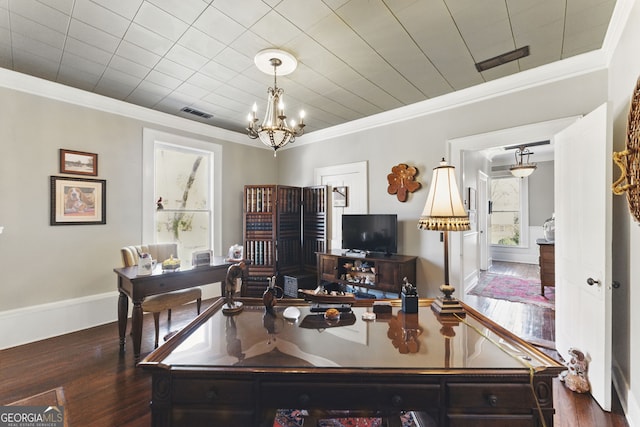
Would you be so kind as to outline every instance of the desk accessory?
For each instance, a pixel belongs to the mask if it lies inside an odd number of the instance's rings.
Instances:
[[[211,261],[213,255],[211,250],[204,250],[202,251],[197,251],[192,254],[192,266],[196,267],[201,266],[206,266],[210,265]]]

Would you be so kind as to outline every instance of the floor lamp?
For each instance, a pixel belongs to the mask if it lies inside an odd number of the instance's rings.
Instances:
[[[462,231],[470,229],[469,217],[464,207],[459,193],[455,176],[455,168],[445,162],[443,158],[438,167],[434,168],[431,185],[423,213],[419,220],[418,227],[425,230],[442,231],[444,242],[444,284],[439,287],[444,296],[439,297],[432,303],[431,307],[437,314],[446,315],[455,315],[464,316],[465,312],[458,300],[452,297],[455,288],[449,282],[448,237],[449,231]]]

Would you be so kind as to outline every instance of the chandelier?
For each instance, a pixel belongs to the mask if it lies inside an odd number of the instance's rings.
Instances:
[[[527,177],[532,174],[537,167],[535,163],[529,163],[529,156],[533,153],[525,146],[519,146],[515,152],[516,163],[510,167],[510,171],[513,176],[521,178]],[[523,157],[527,156],[526,157],[526,162],[523,162]]]
[[[296,59],[288,53],[277,49],[268,49],[258,53],[255,58],[255,63],[260,70],[270,74],[273,68],[274,86],[268,88],[268,94],[266,112],[262,124],[258,125],[257,110],[257,104],[254,103],[252,111],[248,117],[249,124],[247,130],[249,138],[254,139],[259,138],[262,143],[269,147],[273,148],[275,157],[278,149],[289,143],[293,143],[296,137],[301,136],[304,132],[304,111],[300,111],[300,120],[297,124],[292,120],[288,122],[285,114],[283,98],[285,91],[277,86],[277,70],[281,66],[281,75],[285,75],[294,71],[297,65]]]

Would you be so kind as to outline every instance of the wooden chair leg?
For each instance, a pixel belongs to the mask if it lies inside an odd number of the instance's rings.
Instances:
[[[153,314],[154,318],[155,332],[155,343],[154,348],[156,348],[158,347],[159,339],[159,319],[160,313],[158,312],[154,312]]]
[[[199,298],[197,300],[197,314],[200,314],[201,308],[201,304],[202,300],[203,299]]]
[[[168,309],[168,322],[172,321],[171,320],[171,309]]]

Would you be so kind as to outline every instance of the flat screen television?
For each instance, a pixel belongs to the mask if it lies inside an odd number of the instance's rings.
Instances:
[[[397,214],[348,214],[342,216],[342,249],[370,252],[381,253],[388,255],[397,253]]]

